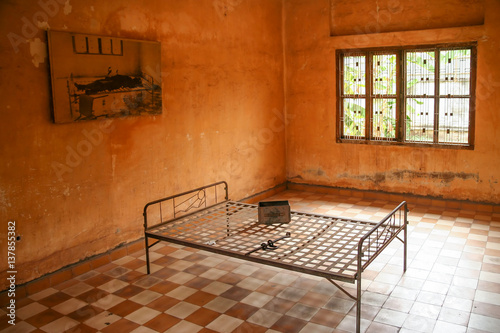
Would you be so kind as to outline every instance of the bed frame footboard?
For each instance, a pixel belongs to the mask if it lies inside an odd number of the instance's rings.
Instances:
[[[151,245],[148,238],[156,238],[148,234],[148,230],[163,224],[173,222],[177,219],[194,213],[198,211],[228,200],[228,184],[224,181],[220,181],[185,192],[153,201],[146,204],[143,211],[144,222],[145,242],[147,269],[147,274],[150,274],[149,249],[160,241],[158,238]]]
[[[349,296],[356,300],[357,309],[356,322],[356,332],[360,332],[361,310],[361,279],[362,273],[367,266],[396,238],[403,243],[403,272],[406,272],[407,262],[407,227],[408,221],[407,217],[408,211],[407,204],[404,200],[391,212],[372,228],[373,229],[363,236],[358,243],[357,270],[356,280],[357,288],[357,297]],[[398,236],[401,231],[403,231],[403,240]]]

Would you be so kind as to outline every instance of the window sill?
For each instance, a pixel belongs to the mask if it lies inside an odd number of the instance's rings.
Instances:
[[[352,139],[338,138],[336,141],[337,143],[346,144],[376,145],[377,146],[395,146],[402,147],[425,148],[444,149],[467,150],[474,150],[474,146],[466,144],[440,144],[428,143],[406,142],[395,141],[369,140],[360,140]]]

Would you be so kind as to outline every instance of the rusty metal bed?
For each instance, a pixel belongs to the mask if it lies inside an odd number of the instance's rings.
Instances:
[[[362,221],[346,218],[291,211],[291,222],[282,224],[261,224],[258,220],[258,206],[229,200],[227,182],[219,182],[147,203],[143,210],[147,268],[147,273],[150,273],[149,249],[159,241],[166,241],[234,257],[241,259],[326,278],[356,302],[356,332],[360,332],[361,300],[361,274],[370,263],[396,238],[403,243],[403,271],[406,271],[407,245],[407,203],[402,202],[378,222]],[[356,283],[356,296],[352,295],[335,281]],[[156,239],[154,243],[150,244],[150,239]],[[398,235],[403,231],[403,239]]]

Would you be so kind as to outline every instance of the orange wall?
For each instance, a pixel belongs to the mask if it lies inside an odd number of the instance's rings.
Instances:
[[[282,26],[282,0],[222,0],[204,1],[194,0],[106,1],[84,0],[18,0],[0,2],[0,77],[0,147],[2,162],[0,169],[0,205],[1,271],[5,271],[7,221],[15,220],[20,240],[16,246],[17,283],[23,283],[88,257],[140,238],[142,234],[142,208],[149,201],[220,180],[228,181],[231,199],[240,199],[271,188],[285,181],[285,147]],[[159,116],[145,116],[54,125],[51,119],[51,95],[45,31],[47,27],[57,30],[157,41],[162,42],[162,63],[163,113]],[[5,281],[0,281],[0,290],[6,289]]]
[[[377,2],[366,0],[357,0],[355,8],[352,1],[334,0],[332,7],[329,0],[285,0],[286,64],[286,91],[287,117],[291,120],[287,130],[287,179],[292,182],[401,193],[494,203],[500,204],[500,114],[497,109],[500,104],[500,63],[498,59],[500,40],[500,2],[493,0],[451,0],[443,3],[447,9],[429,16],[428,6],[415,6],[414,0],[392,0]],[[474,150],[460,150],[381,146],[336,143],[336,83],[335,50],[340,49],[453,42],[478,41],[476,132]],[[461,22],[468,20],[454,14],[453,7],[461,16],[468,12],[462,6],[484,5],[484,24],[471,27],[452,27],[457,22],[449,22],[450,28],[412,31],[416,20],[452,16]],[[330,37],[330,8],[345,8],[349,2],[353,9],[344,16],[336,11],[332,17],[342,17],[344,26],[339,30],[359,33]],[[405,13],[410,7],[413,13],[404,16],[406,26],[391,21],[391,10],[395,19],[401,19],[400,13]],[[479,21],[477,11],[471,11],[472,21]],[[373,32],[391,30],[398,32],[373,33]],[[436,26],[429,21],[428,26]]]

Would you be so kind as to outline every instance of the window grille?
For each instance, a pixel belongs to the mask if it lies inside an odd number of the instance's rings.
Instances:
[[[406,99],[406,142],[431,142],[445,144],[469,144],[469,118],[471,63],[471,49],[442,49],[434,51],[406,51],[406,84],[407,88]]]
[[[474,95],[475,61],[476,47],[474,42],[470,44],[375,50],[337,51],[337,57],[340,70],[338,74],[338,132],[337,137],[340,142],[407,144],[446,147],[460,147],[473,148],[474,118]]]
[[[397,102],[396,97],[397,61],[397,57],[395,53],[387,54],[374,54],[372,57],[372,100],[371,117],[370,122],[372,126],[372,138],[375,140],[388,140],[396,138],[396,110]]]
[[[344,64],[343,71],[345,75],[343,93],[343,107],[344,111],[342,120],[343,130],[346,136],[355,139],[360,139],[364,138],[365,134],[366,104],[366,57],[363,55],[349,55],[344,58]]]

